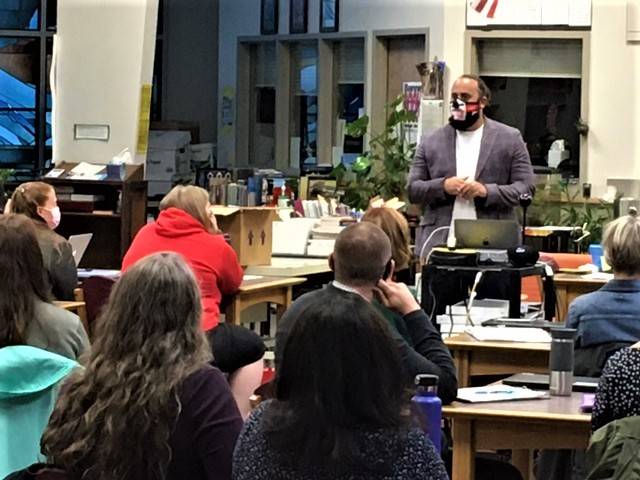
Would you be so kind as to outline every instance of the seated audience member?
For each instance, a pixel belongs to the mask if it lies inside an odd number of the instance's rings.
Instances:
[[[36,234],[47,274],[48,288],[53,297],[59,300],[74,300],[74,290],[78,285],[77,270],[72,247],[66,239],[54,232],[60,222],[60,213],[54,188],[50,185],[42,182],[29,182],[18,186],[5,208],[5,213],[23,214],[33,220],[36,226]]]
[[[285,313],[279,322],[276,338],[276,363],[281,362],[284,346],[289,333],[306,308],[316,297],[347,292],[356,293],[374,305],[391,325],[391,333],[399,350],[407,384],[411,383],[416,375],[423,373],[434,374],[439,377],[439,395],[445,405],[454,400],[457,392],[457,380],[452,358],[439,333],[432,324],[405,284],[392,282],[394,263],[389,239],[380,228],[369,222],[362,222],[344,229],[337,238],[333,252],[328,260],[335,274],[335,281],[328,285],[322,290],[314,291],[299,297]]]
[[[412,419],[405,380],[396,373],[402,368],[400,356],[391,336],[388,324],[359,294],[325,289],[306,300],[304,308],[296,309],[296,318],[283,349],[283,355],[276,375],[276,399],[264,402],[252,413],[239,438],[233,457],[233,479],[240,480],[296,479],[301,480],[330,479],[443,480],[448,478],[443,464],[432,444]]]
[[[89,346],[89,340],[82,324],[76,315],[50,303],[45,281],[45,273],[41,251],[38,245],[36,232],[37,228],[25,215],[8,214],[0,217],[0,269],[3,279],[3,287],[0,296],[0,334],[5,336],[7,345],[27,345],[45,350],[76,360]]]
[[[568,328],[576,328],[576,349],[605,345],[618,344],[617,349],[640,340],[640,218],[635,215],[626,215],[615,220],[606,226],[603,237],[604,254],[614,273],[614,278],[597,291],[577,297],[569,307],[566,324]],[[606,359],[606,355],[598,355],[591,352],[591,358],[601,357],[602,364],[591,374],[598,375]]]
[[[638,474],[640,466],[637,453],[640,441],[640,351],[637,344],[630,348],[624,348],[609,358],[604,369],[598,387],[592,417],[592,428],[594,432],[592,436],[586,458],[588,477],[589,480],[620,479],[633,479],[640,478]]]
[[[231,458],[236,439],[242,427],[242,420],[226,380],[220,371],[209,364],[211,357],[206,338],[200,327],[202,314],[200,294],[192,271],[177,254],[163,253],[144,259],[127,271],[112,290],[109,301],[98,320],[96,339],[85,369],[76,372],[66,381],[41,442],[43,453],[50,463],[65,470],[72,480],[85,478],[129,480],[150,479],[225,479],[231,477]]]
[[[632,344],[640,339],[640,219],[635,215],[625,215],[608,224],[605,229],[603,237],[604,254],[614,273],[614,278],[597,291],[577,297],[569,307],[566,323],[567,327],[576,329],[575,361],[574,370],[575,375],[597,377],[601,375],[607,359],[617,351]],[[586,476],[584,450],[544,450],[539,454],[537,475],[548,480],[559,480],[570,477],[582,478]]]
[[[208,334],[214,355],[215,365],[230,376],[229,381],[243,416],[248,416],[250,410],[249,397],[260,384],[263,368],[264,343],[258,335],[243,327],[230,324],[218,325],[222,296],[234,294],[242,283],[243,271],[233,250],[218,230],[215,216],[211,214],[208,193],[204,189],[194,186],[176,186],[160,202],[160,213],[156,222],[146,225],[138,232],[122,262],[122,272],[126,271],[140,259],[157,252],[169,251],[181,254],[195,272],[200,288],[203,308],[202,327]]]
[[[16,333],[5,329],[0,335],[0,478],[5,478],[11,471],[24,468],[40,459],[40,439],[54,405],[59,385],[78,365],[75,361],[42,349],[20,344],[18,338],[11,336]]]
[[[410,233],[408,223],[406,219],[401,213],[394,209],[385,207],[371,208],[362,216],[362,221],[367,221],[375,224],[383,230],[390,240],[392,249],[392,257],[395,263],[394,280],[406,283],[410,283],[411,276],[410,271],[410,265],[412,258],[410,247]]]
[[[33,223],[23,215],[11,215],[0,216],[0,270],[3,276],[3,290],[0,299],[0,478],[4,478],[10,472],[38,461],[40,449],[39,442],[54,404],[58,385],[77,365],[75,359],[89,344],[78,317],[48,303],[44,280],[44,270]]]
[[[601,376],[596,395],[592,417],[592,427],[594,431],[613,421],[627,417],[640,415],[640,351],[637,344],[632,348],[625,348],[612,355],[607,362]]]

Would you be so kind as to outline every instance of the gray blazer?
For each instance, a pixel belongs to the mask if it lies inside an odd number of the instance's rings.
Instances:
[[[534,176],[529,155],[521,135],[517,129],[485,117],[485,121],[475,178],[487,188],[487,198],[475,200],[478,218],[507,219],[515,218],[514,207],[519,206],[519,196],[525,193],[534,194]],[[416,234],[416,253],[420,253],[423,244],[427,238],[437,227],[450,225],[455,198],[444,191],[444,179],[456,175],[456,131],[449,124],[428,135],[418,147],[408,175],[408,193],[410,201],[422,205],[423,210],[419,228]],[[443,230],[434,236],[430,243],[432,245],[446,241],[447,231]]]

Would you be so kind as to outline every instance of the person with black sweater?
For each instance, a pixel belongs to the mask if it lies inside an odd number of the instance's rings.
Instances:
[[[337,238],[333,252],[329,259],[330,265],[335,274],[335,280],[322,290],[311,292],[298,298],[285,313],[279,323],[276,336],[276,369],[282,360],[283,351],[286,340],[296,321],[309,304],[319,296],[328,293],[338,294],[345,291],[357,294],[372,304],[390,322],[392,336],[400,354],[406,381],[409,385],[417,374],[436,374],[439,378],[439,396],[444,404],[452,403],[457,393],[457,380],[452,358],[440,335],[405,284],[392,281],[394,262],[392,258],[390,241],[384,231],[373,223],[362,222],[346,228]]]

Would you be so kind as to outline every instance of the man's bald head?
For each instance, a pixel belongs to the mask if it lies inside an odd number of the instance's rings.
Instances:
[[[370,222],[361,222],[344,229],[337,238],[332,256],[335,279],[339,282],[349,286],[359,287],[376,285],[378,281],[383,275],[386,265],[392,257],[390,240],[381,228]]]

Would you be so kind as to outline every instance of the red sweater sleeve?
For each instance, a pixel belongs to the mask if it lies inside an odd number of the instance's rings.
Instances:
[[[244,272],[238,261],[236,253],[227,243],[223,241],[219,252],[220,256],[221,269],[218,276],[218,286],[221,293],[225,295],[230,295],[235,293],[239,288],[242,282]]]

